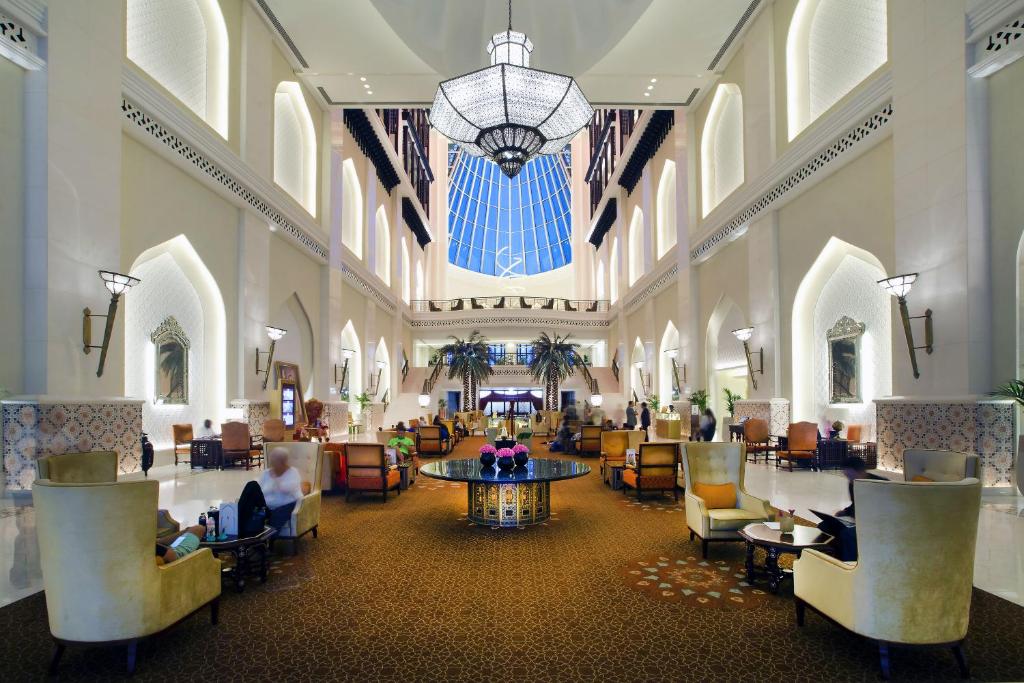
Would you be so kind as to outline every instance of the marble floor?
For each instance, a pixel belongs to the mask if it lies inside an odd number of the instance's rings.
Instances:
[[[980,513],[974,582],[977,587],[1024,606],[1024,498],[1007,491],[985,493]],[[32,497],[26,493],[4,492],[0,495],[0,607],[42,590]],[[846,479],[834,472],[786,471],[776,469],[774,465],[748,464],[746,474],[747,488],[752,494],[769,499],[773,505],[783,509],[795,509],[799,516],[814,520],[810,510],[834,511],[848,504]],[[202,512],[226,499],[235,499],[247,481],[258,477],[258,472],[241,470],[211,471],[191,470],[185,466],[161,465],[150,470],[150,478],[156,479],[160,486],[160,504],[181,522],[193,522]],[[142,479],[141,472],[122,477],[129,480]]]

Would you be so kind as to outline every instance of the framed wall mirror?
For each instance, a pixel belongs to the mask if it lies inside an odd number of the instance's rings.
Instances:
[[[155,351],[155,402],[176,405],[188,404],[189,365],[188,360],[190,343],[182,327],[173,316],[169,316],[158,326],[151,336]]]
[[[842,316],[827,333],[829,364],[830,403],[861,403],[861,391],[860,362],[861,342],[865,329],[865,324],[858,322],[847,316]]]

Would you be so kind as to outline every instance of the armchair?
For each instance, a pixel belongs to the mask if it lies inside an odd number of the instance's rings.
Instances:
[[[393,429],[389,430],[380,430],[375,433],[376,442],[381,444],[385,446],[389,443],[389,441],[397,435],[397,431]]]
[[[172,433],[174,450],[175,466],[181,462],[190,463],[191,447],[191,442],[193,438],[193,428],[191,424],[174,424],[172,427]],[[180,459],[180,456],[185,456],[185,459]]]
[[[611,466],[624,466],[626,456],[626,451],[630,449],[639,450],[643,434],[640,430],[615,430],[602,432],[601,439],[600,473],[605,484],[611,484]]]
[[[55,483],[79,484],[94,483],[112,483],[117,481],[118,467],[118,454],[113,451],[95,451],[80,453],[70,453],[40,457],[36,461],[38,479],[47,479]]]
[[[598,425],[581,425],[581,437],[577,444],[577,450],[581,456],[594,455],[600,455],[602,448],[602,427]]]
[[[687,442],[683,444],[683,456],[686,518],[692,541],[696,535],[701,541],[703,558],[707,558],[709,541],[741,541],[738,531],[748,524],[773,520],[773,512],[769,502],[752,496],[744,488],[745,460],[745,445],[740,443]],[[735,491],[735,501],[731,507],[714,507],[695,491],[698,486],[718,486],[731,483]]]
[[[350,500],[351,492],[374,491],[381,491],[386,502],[388,490],[395,489],[400,496],[400,473],[397,467],[389,465],[383,444],[349,443],[346,447],[347,472],[346,501]]]
[[[67,646],[126,645],[128,673],[134,672],[137,641],[167,628],[210,603],[212,623],[217,624],[221,564],[208,549],[202,548],[169,564],[157,566],[153,544],[157,529],[157,504],[159,485],[155,480],[99,483],[60,483],[42,478],[34,483],[33,492],[43,580],[50,630],[57,645],[50,669],[54,673]],[[111,522],[119,519],[116,539],[111,538]]]
[[[287,441],[264,443],[268,453],[278,448],[282,448],[288,452],[288,464],[296,468],[300,474],[304,496],[297,504],[288,523],[280,529],[274,541],[283,539],[292,541],[292,551],[296,551],[298,538],[311,532],[315,539],[318,535],[318,528],[321,506],[321,476],[325,450],[323,443]]]
[[[783,460],[787,461],[789,471],[793,470],[793,461],[801,461],[808,462],[813,472],[818,469],[817,445],[818,429],[816,423],[806,422],[797,422],[789,425],[787,433],[787,449],[776,451],[776,467],[778,468]]]
[[[222,434],[222,452],[225,466],[233,465],[240,462],[244,463],[247,470],[251,468],[254,459],[262,462],[262,449],[252,448],[249,424],[241,422],[227,422],[221,424]]]
[[[951,646],[963,677],[969,676],[962,646],[968,630],[981,488],[979,479],[970,478],[952,482],[921,483],[856,480],[854,485],[857,508],[858,562],[844,563],[815,550],[806,550],[794,563],[794,592],[798,627],[803,625],[806,606],[854,633],[877,641],[883,678],[889,679],[889,645]]]
[[[644,491],[671,491],[678,501],[675,477],[679,456],[678,451],[679,443],[671,443],[645,443],[640,445],[635,466],[627,465],[623,472],[623,486],[635,489],[639,500]]]
[[[423,455],[434,454],[444,456],[450,451],[450,438],[446,439],[442,437],[441,431],[438,426],[432,425],[420,427],[417,433],[417,452]]]
[[[264,443],[271,442],[281,442],[285,441],[285,426],[283,420],[277,419],[269,419],[264,421],[263,426],[263,439]]]
[[[969,478],[980,478],[979,471],[979,459],[977,455],[943,450],[906,449],[903,454],[904,469],[903,476],[905,481],[918,481],[951,482]]]
[[[743,423],[743,437],[746,447],[746,455],[748,462],[752,457],[755,464],[759,456],[763,456],[767,464],[770,448],[769,442],[770,434],[768,422],[762,419],[750,418]]]

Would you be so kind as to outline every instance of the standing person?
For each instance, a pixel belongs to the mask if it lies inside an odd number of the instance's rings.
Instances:
[[[644,440],[645,442],[649,441],[649,430],[651,423],[651,415],[646,402],[641,402],[641,409],[640,420],[641,428],[644,432]]]
[[[631,430],[635,429],[637,424],[637,417],[636,410],[634,406],[634,401],[629,401],[626,410],[626,420],[625,425],[626,429]]]
[[[712,441],[716,431],[717,421],[715,416],[710,408],[706,408],[701,416],[699,425],[702,440],[708,442]]]
[[[576,421],[579,419],[575,404],[567,402],[564,408],[564,416],[567,420],[572,421]]]

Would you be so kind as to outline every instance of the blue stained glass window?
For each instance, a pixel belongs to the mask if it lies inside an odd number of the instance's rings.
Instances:
[[[527,163],[515,178],[509,179],[490,161],[460,152],[450,152],[449,209],[449,263],[483,274],[501,277],[517,277],[545,272],[571,264],[571,210],[568,155],[567,149],[564,154],[539,157]]]

